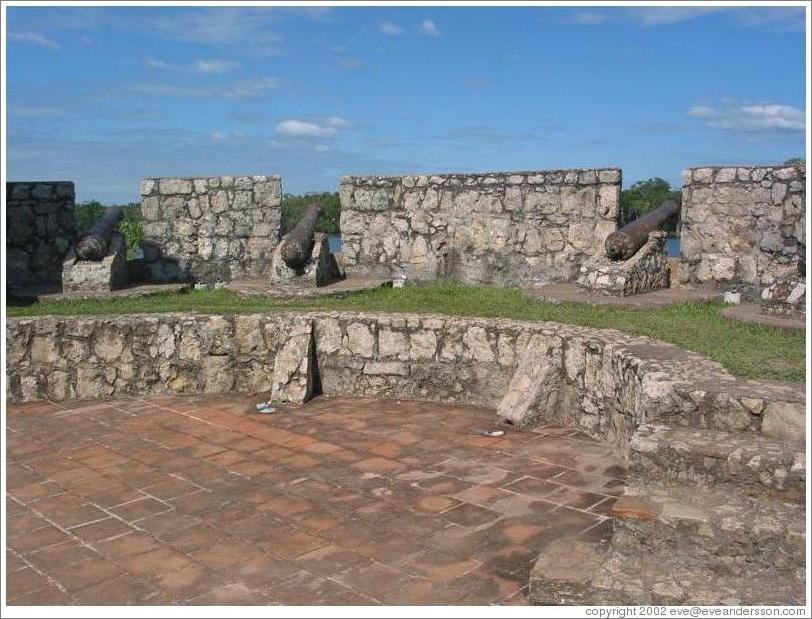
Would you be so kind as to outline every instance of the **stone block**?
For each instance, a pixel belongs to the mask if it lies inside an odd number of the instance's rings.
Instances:
[[[107,254],[101,261],[80,260],[72,249],[62,264],[62,284],[63,292],[108,292],[127,286],[128,280],[126,242],[122,236],[116,233],[112,235]]]
[[[528,596],[531,603],[548,606],[571,605],[584,606],[592,604],[592,580],[606,558],[607,546],[573,538],[565,538],[556,540],[547,545],[538,558],[530,574]]]
[[[803,442],[805,438],[805,408],[802,404],[776,401],[768,403],[764,411],[761,431],[766,436],[798,443]]]
[[[313,397],[318,381],[315,343],[313,323],[309,320],[304,320],[294,325],[275,356],[269,400],[272,402],[287,403],[303,405]]]
[[[563,368],[561,345],[557,338],[548,338],[541,336],[533,336],[519,356],[520,362],[497,408],[497,413],[499,417],[524,427],[535,425],[545,419],[550,419],[554,414],[552,410],[559,405]]]

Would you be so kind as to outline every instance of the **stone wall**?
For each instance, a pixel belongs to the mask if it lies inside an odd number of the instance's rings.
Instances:
[[[57,283],[61,281],[61,271],[62,261],[76,237],[74,213],[75,194],[73,182],[7,182],[6,187],[6,277],[7,287],[12,288],[34,284]]]
[[[686,283],[710,285],[727,290],[735,288],[743,292],[746,298],[757,299],[763,287],[795,269],[799,258],[805,255],[806,196],[805,187],[805,166],[795,167],[732,167],[692,168],[683,173],[683,193],[681,215],[681,241],[682,251],[681,280]]]
[[[311,312],[228,316],[177,314],[116,316],[11,318],[6,325],[8,348],[7,394],[11,402],[198,392],[284,393],[286,385],[302,391],[317,383],[327,395],[381,396],[467,403],[497,408],[517,374],[530,358],[549,365],[550,384],[556,386],[555,404],[533,412],[536,421],[566,424],[625,448],[632,431],[643,421],[668,420],[681,425],[759,430],[773,402],[787,402],[803,416],[804,388],[735,379],[720,366],[699,355],[659,342],[614,331],[547,323],[433,316]],[[543,358],[527,354],[541,344],[549,352]],[[318,381],[310,381],[302,372],[318,367]],[[305,356],[313,351],[317,364]]]
[[[273,250],[278,242],[280,221],[281,179],[277,176],[249,176],[237,177],[224,176],[201,178],[146,178],[141,184],[141,211],[144,229],[144,260],[150,280],[158,282],[171,281],[221,282],[244,276],[261,276],[269,266]]]
[[[367,176],[342,178],[340,186],[343,257],[348,274],[403,276],[417,281],[446,277],[469,283],[492,282],[508,285],[530,285],[576,278],[581,262],[603,249],[604,239],[617,228],[621,179],[621,172],[616,168],[527,172],[385,177]]]

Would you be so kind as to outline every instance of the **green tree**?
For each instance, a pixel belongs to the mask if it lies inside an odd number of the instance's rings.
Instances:
[[[106,207],[96,200],[91,200],[75,206],[74,212],[77,231],[81,234],[88,230],[104,213]]]
[[[130,203],[119,205],[123,212],[123,217],[117,229],[125,239],[128,251],[128,258],[133,259],[138,251],[143,235],[140,207],[140,203]],[[79,234],[86,232],[104,213],[108,207],[95,200],[92,200],[76,205],[74,212],[77,230]]]
[[[657,177],[635,183],[628,189],[621,191],[621,224],[623,225],[647,213],[661,205],[665,201],[672,200],[681,205],[681,191],[672,188],[666,180]],[[664,228],[673,232],[676,228],[677,222],[669,220]]]
[[[340,230],[340,202],[338,193],[330,192],[313,192],[300,195],[284,194],[281,203],[281,234],[284,235],[294,227],[301,217],[305,209],[310,205],[316,203],[322,206],[322,212],[317,222],[317,229],[328,234],[338,234]]]

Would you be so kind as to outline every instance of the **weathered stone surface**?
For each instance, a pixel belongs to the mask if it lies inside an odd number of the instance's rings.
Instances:
[[[680,275],[683,282],[710,285],[726,290],[737,288],[748,299],[757,300],[764,287],[794,269],[799,259],[805,255],[805,209],[798,206],[805,204],[805,166],[792,167],[706,168],[693,170],[685,175],[681,216],[682,253]]]
[[[502,418],[521,426],[531,426],[543,419],[557,419],[558,415],[552,410],[561,405],[560,399],[562,372],[562,358],[560,341],[556,338],[533,336],[524,350],[518,353],[520,361],[504,396],[497,407],[497,414]]]
[[[76,235],[74,212],[75,197],[73,182],[6,182],[5,218],[6,224],[6,286],[11,289],[34,284],[57,283],[61,281],[62,262],[74,242]]]
[[[601,251],[605,237],[615,229],[618,216],[621,170],[572,170],[482,174],[387,177],[343,177],[340,192],[342,207],[341,224],[344,261],[348,273],[425,280],[448,277],[471,283],[497,281],[503,284],[535,284],[574,279],[583,260]]]
[[[272,402],[288,402],[302,405],[312,398],[317,380],[315,373],[315,341],[312,321],[305,320],[299,323],[294,323],[287,338],[282,344],[275,357],[271,390],[269,398]]]
[[[268,275],[270,281],[275,283],[290,284],[308,288],[325,286],[344,278],[344,273],[336,261],[335,256],[330,252],[327,235],[323,233],[315,233],[312,251],[309,260],[301,267],[297,269],[289,267],[282,253],[284,246],[282,242],[274,249]]]
[[[62,287],[64,292],[95,291],[112,291],[126,286],[128,279],[126,242],[122,236],[116,233],[112,237],[109,244],[107,256],[99,261],[80,260],[72,249],[63,263],[62,272]]]
[[[623,261],[610,260],[606,256],[599,254],[581,265],[578,280],[579,287],[590,292],[610,295],[627,296],[670,286],[670,272],[667,255],[665,249],[666,233],[657,231],[650,234],[648,240],[630,259]]]
[[[805,275],[791,274],[780,278],[762,290],[761,297],[761,309],[762,313],[804,320],[806,311],[806,294]]]
[[[612,515],[616,518],[623,520],[632,519],[645,522],[653,520],[659,511],[658,507],[645,497],[625,495],[618,498],[612,508]]]
[[[770,423],[763,423],[760,436],[751,432],[713,430],[705,428],[696,429],[647,423],[638,428],[629,445],[629,477],[656,481],[681,481],[701,485],[734,482],[740,486],[758,489],[767,487],[777,491],[802,490],[805,486],[805,468],[794,466],[799,453],[803,456],[800,445],[803,440],[803,403],[776,400],[768,405],[768,411],[775,415]]]
[[[592,579],[605,560],[606,546],[581,540],[565,538],[553,541],[545,547],[535,564],[530,574],[528,597],[531,603],[542,605],[586,605],[590,603],[592,591]]]
[[[277,176],[238,177],[239,184],[232,177],[144,179],[141,184],[141,200],[144,235],[143,243],[144,257],[151,281],[189,280],[211,284],[245,276],[262,276],[267,273],[279,235],[281,191],[281,179]]]
[[[802,442],[805,437],[805,411],[804,406],[796,403],[778,402],[771,402],[765,407],[761,429],[764,434],[773,438],[785,439],[792,442]]]
[[[9,401],[17,402],[52,397],[47,377],[55,368],[66,373],[61,391],[68,398],[94,392],[116,395],[198,392],[229,388],[254,393],[288,389],[291,384],[298,389],[297,401],[308,394],[306,378],[312,366],[304,363],[311,330],[324,394],[376,395],[455,401],[496,408],[504,398],[519,367],[549,353],[552,367],[559,367],[557,382],[541,386],[557,398],[557,405],[544,409],[543,420],[568,425],[611,442],[625,452],[631,433],[643,420],[693,425],[701,435],[709,427],[759,434],[763,418],[775,417],[765,425],[768,431],[782,415],[770,403],[804,408],[803,386],[796,387],[733,379],[719,364],[667,344],[619,332],[556,324],[476,318],[348,313],[294,313],[214,316],[173,314],[120,316],[11,318],[7,321]],[[79,368],[104,368],[116,372],[112,380],[98,372],[77,373]],[[770,470],[766,459],[754,476],[767,472],[773,485],[778,465]],[[781,465],[789,471],[793,462],[781,460]],[[726,454],[720,459],[727,471]],[[526,365],[526,372],[541,371]]]

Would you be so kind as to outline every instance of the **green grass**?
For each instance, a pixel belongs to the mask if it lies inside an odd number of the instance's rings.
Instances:
[[[315,309],[429,313],[463,316],[501,317],[534,321],[543,320],[599,328],[611,328],[659,339],[702,354],[722,364],[733,374],[744,377],[799,382],[805,379],[805,333],[725,320],[721,315],[722,303],[687,303],[666,308],[636,310],[580,304],[555,304],[528,298],[518,290],[491,286],[466,286],[457,284],[437,283],[400,289],[383,288],[338,298],[332,297],[308,300],[283,300],[259,297],[242,298],[226,290],[205,290],[131,298],[44,301],[27,306],[8,307],[8,316],[113,314],[188,311],[225,314],[305,308]]]

